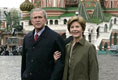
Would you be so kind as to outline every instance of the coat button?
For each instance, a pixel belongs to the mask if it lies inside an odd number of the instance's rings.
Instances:
[[[32,62],[34,62],[33,58],[31,61]]]
[[[30,71],[29,75],[31,76],[32,74]]]

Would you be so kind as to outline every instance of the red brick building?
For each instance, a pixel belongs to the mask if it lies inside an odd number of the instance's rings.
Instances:
[[[100,1],[99,2],[101,3],[101,7],[105,10],[102,11],[105,13],[110,13],[114,15],[117,15],[118,17],[118,9],[117,11],[118,7],[118,0],[32,0],[31,2],[33,3],[35,7],[48,8],[52,8],[50,7],[55,8],[61,8],[65,9],[66,8],[73,7],[77,8],[80,1],[84,3],[85,7],[87,8],[89,9],[87,9],[90,14],[91,12],[92,14],[93,10],[91,10],[91,8],[94,9],[96,6],[96,2]],[[53,16],[58,16],[64,13],[66,11],[60,10],[55,10],[51,9],[53,10],[49,9],[51,10],[46,10],[49,16],[55,15]],[[57,15],[52,13],[59,13]]]
[[[63,7],[61,8],[69,7],[73,7],[71,6],[76,7],[77,7],[79,2],[79,1],[83,1],[85,3],[86,7],[88,7],[95,6],[95,2],[100,1],[101,5],[105,7],[106,8],[118,8],[118,0],[33,0],[30,2],[34,3],[35,6],[38,5],[42,7],[42,8],[45,7]]]

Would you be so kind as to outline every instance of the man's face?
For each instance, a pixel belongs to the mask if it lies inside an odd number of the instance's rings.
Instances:
[[[45,25],[47,20],[44,18],[44,15],[42,11],[35,11],[31,14],[32,18],[31,21],[36,30],[40,31],[44,26]]]

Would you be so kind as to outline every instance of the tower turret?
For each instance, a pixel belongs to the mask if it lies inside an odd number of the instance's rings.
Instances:
[[[34,7],[32,3],[28,0],[25,0],[20,6],[21,11],[32,11],[30,10],[34,8]]]
[[[29,19],[29,11],[31,11],[34,7],[32,3],[28,0],[25,0],[20,6],[20,8],[22,12],[23,19]]]

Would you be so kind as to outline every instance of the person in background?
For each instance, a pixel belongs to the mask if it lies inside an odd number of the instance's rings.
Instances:
[[[65,46],[67,44],[72,40],[74,39],[72,38],[74,37],[70,36],[64,40],[65,42]]]
[[[34,8],[31,12],[31,21],[34,27],[34,30],[30,32],[24,37],[23,44],[22,60],[21,67],[21,80],[62,80],[64,65],[64,46],[65,48],[64,42],[60,35],[54,31],[52,30],[47,26],[46,27],[47,19],[47,15],[45,11],[39,8]],[[54,52],[57,51],[57,50],[61,52],[61,57],[55,62],[53,56]]]
[[[72,36],[73,38],[70,42],[66,44],[66,48],[65,61],[65,65],[64,69],[63,80],[98,80],[99,76],[99,71],[98,62],[96,54],[96,50],[95,46],[86,40],[84,36],[85,26],[86,28],[86,23],[83,17],[79,16],[74,16],[70,18],[67,24],[67,27],[69,32]],[[55,61],[59,59],[61,56],[61,52],[57,51],[56,51],[53,56],[55,60]]]

